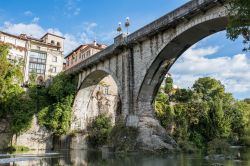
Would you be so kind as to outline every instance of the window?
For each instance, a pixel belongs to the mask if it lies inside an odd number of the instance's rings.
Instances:
[[[52,57],[52,62],[57,62],[57,57],[55,56]]]
[[[30,52],[30,56],[29,60],[30,62],[39,63],[46,63],[46,59],[47,55],[45,52],[32,52],[34,51]]]
[[[44,74],[45,72],[45,64],[39,64],[30,62],[29,65],[29,72],[32,73],[32,72],[35,73],[40,74]]]
[[[87,51],[87,57],[91,56],[90,55],[90,51],[91,50]]]
[[[57,46],[60,47],[60,42],[57,42]]]
[[[66,65],[69,66],[69,60],[67,58]]]
[[[56,73],[56,67],[52,67],[52,73]]]
[[[51,44],[54,45],[55,45],[55,44],[54,40],[51,40]]]
[[[77,62],[77,55],[73,58],[75,58],[75,62]]]
[[[105,93],[107,96],[108,94],[108,87],[105,87],[104,91],[105,90],[104,94]]]
[[[29,64],[29,72],[31,73],[33,72],[37,74],[44,74],[45,72],[45,67],[47,55],[46,52],[31,51],[30,53]]]

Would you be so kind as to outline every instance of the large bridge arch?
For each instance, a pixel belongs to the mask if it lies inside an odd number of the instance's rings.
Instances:
[[[209,11],[214,14],[207,14],[202,16],[193,22],[190,22],[190,25],[187,24],[185,28],[181,28],[177,27],[172,35],[172,38],[170,38],[161,44],[158,49],[155,50],[155,52],[151,58],[148,65],[149,66],[144,77],[136,99],[138,104],[139,112],[140,113],[142,109],[140,108],[143,107],[143,111],[147,110],[152,112],[153,108],[152,105],[163,80],[165,76],[168,72],[177,59],[190,47],[204,38],[209,36],[213,34],[226,29],[227,24],[228,20],[225,10],[217,9],[217,11]]]

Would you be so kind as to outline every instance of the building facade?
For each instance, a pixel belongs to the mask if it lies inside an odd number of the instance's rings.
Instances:
[[[47,32],[44,36],[39,39],[28,36],[24,34],[19,35],[19,36],[3,32],[0,32],[0,42],[7,44],[10,46],[9,54],[8,59],[12,60],[16,59],[24,61],[23,71],[24,77],[24,82],[29,82],[29,77],[33,72],[36,76],[37,82],[43,82],[48,79],[54,76],[63,70],[64,53],[64,38]]]
[[[106,45],[102,44],[97,44],[95,41],[91,44],[87,44],[81,45],[68,54],[65,58],[66,62],[65,66],[65,70],[66,70],[74,66],[91,56],[102,50],[107,47]]]
[[[64,48],[64,38],[50,33],[46,33],[41,39],[37,39],[29,37],[28,36],[29,41],[28,48],[28,55],[29,63],[26,63],[27,67],[26,68],[26,76],[30,73],[36,73],[37,77],[37,80],[41,82],[51,78],[52,77],[56,75],[63,70],[63,66],[64,56],[63,52]]]
[[[4,43],[9,45],[10,48],[8,56],[8,60],[13,61],[23,61],[25,65],[26,61],[27,53],[27,48],[28,40],[25,38],[20,37],[22,36],[18,36],[10,34],[3,32],[0,31],[0,43]],[[23,69],[23,73],[25,73],[25,66]]]

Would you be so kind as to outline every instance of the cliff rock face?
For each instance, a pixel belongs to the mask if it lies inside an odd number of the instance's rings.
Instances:
[[[172,152],[179,148],[178,147],[176,141],[168,135],[165,129],[161,126],[159,122],[153,115],[149,114],[150,115],[143,115],[139,116],[133,115],[128,116],[126,124],[126,126],[132,126],[138,128],[138,136],[136,140],[137,144],[137,145],[140,149],[139,150],[150,152]]]
[[[15,134],[12,138],[12,135],[9,130],[9,128],[8,121],[4,119],[0,120],[0,150],[6,149],[7,147],[11,145],[11,141],[13,145],[24,146],[34,150],[40,150],[51,149],[52,147],[52,134],[47,130],[43,127],[40,127],[38,124],[36,116],[34,116],[32,122],[32,127],[27,131],[17,136]]]
[[[177,144],[174,139],[173,139],[168,135],[166,131],[159,123],[155,118],[149,117],[141,117],[140,116],[138,125],[139,133],[137,140],[140,145],[141,149],[146,151],[161,152],[171,152],[175,150],[177,146]]]
[[[108,95],[101,93],[98,91],[94,93],[89,102],[88,108],[86,112],[84,110],[80,111],[77,111],[73,113],[73,118],[71,126],[71,130],[73,131],[77,131],[71,139],[71,143],[70,148],[73,149],[86,149],[88,148],[87,141],[87,127],[95,118],[96,117],[101,114],[105,114],[110,117],[111,117],[112,123],[114,126],[115,124],[115,119],[116,115],[115,113],[117,106],[118,99],[117,96],[113,95]]]
[[[29,149],[39,150],[50,149],[52,148],[52,133],[50,132],[46,129],[45,128],[38,125],[37,118],[38,117],[34,116],[32,122],[32,127],[27,131],[18,136],[15,136],[13,139],[13,144],[23,146],[29,147]]]
[[[71,131],[74,132],[74,136],[71,139],[71,149],[85,149],[88,147],[87,144],[87,128],[90,123],[99,115],[101,114],[105,114],[110,117],[113,125],[115,125],[116,112],[117,108],[117,104],[119,100],[118,95],[116,84],[113,79],[109,76],[103,79],[98,85],[89,91],[87,92],[83,92],[80,90],[76,96],[73,107],[73,111],[71,127]]]
[[[73,137],[72,136],[71,141],[70,148],[73,149],[86,149],[88,148],[87,135],[86,133],[78,133]]]

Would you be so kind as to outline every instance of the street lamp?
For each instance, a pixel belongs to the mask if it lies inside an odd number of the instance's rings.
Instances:
[[[128,34],[128,28],[130,25],[129,17],[126,17],[125,26],[127,30],[127,36]]]
[[[122,31],[121,23],[120,21],[118,24],[118,25],[117,31],[120,35]]]

